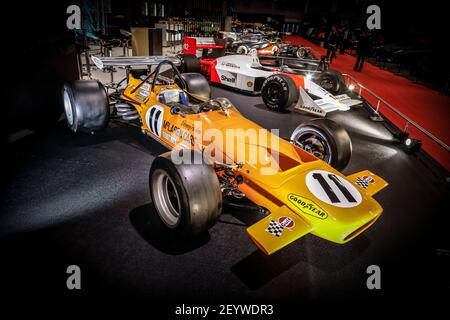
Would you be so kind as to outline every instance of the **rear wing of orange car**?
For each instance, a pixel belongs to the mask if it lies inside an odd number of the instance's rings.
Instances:
[[[158,65],[164,61],[170,61],[177,66],[181,65],[181,61],[178,57],[155,56],[137,56],[115,57],[98,57],[91,54],[91,59],[97,68],[102,69],[109,67],[142,67],[146,68],[149,66]]]

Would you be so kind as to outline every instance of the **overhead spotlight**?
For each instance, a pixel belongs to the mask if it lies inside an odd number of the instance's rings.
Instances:
[[[356,88],[355,87],[353,84],[350,84],[348,87],[349,90],[352,91]]]
[[[409,152],[414,152],[418,151],[421,147],[422,142],[420,140],[412,139],[411,137],[407,136],[406,136],[404,140],[404,144]]]

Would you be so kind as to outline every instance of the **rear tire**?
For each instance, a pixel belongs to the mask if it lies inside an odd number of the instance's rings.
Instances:
[[[193,236],[201,234],[205,232],[214,225],[222,210],[222,194],[217,176],[212,166],[204,162],[201,164],[175,164],[172,160],[171,154],[179,151],[179,155],[193,158],[194,156],[202,158],[202,154],[194,151],[186,150],[174,151],[165,153],[157,157],[153,162],[150,171],[149,177],[150,191],[152,202],[159,219],[166,228],[168,232],[181,236]]]
[[[326,90],[334,94],[342,94],[346,92],[347,91],[347,87],[345,83],[344,79],[342,75],[339,71],[328,69],[330,70],[323,71],[319,76],[317,81],[320,86]]]
[[[275,74],[266,78],[262,85],[261,92],[262,98],[267,107],[271,109],[280,111],[289,108],[293,104],[297,102],[299,98],[299,91],[295,84],[294,80],[287,75],[283,74]]]
[[[76,132],[86,132],[90,133],[100,131],[106,128],[108,124],[110,114],[108,97],[105,89],[99,81],[93,80],[75,80],[77,81],[66,82],[63,87],[62,92],[62,100],[67,123],[71,131]]]
[[[328,119],[315,119],[310,121],[303,123],[294,130],[291,136],[291,141],[305,150],[316,156],[320,159],[326,162],[336,169],[342,171],[348,164],[350,160],[352,152],[352,145],[351,140],[346,130],[335,122]]]
[[[183,73],[188,73],[192,72],[199,73],[201,72],[200,62],[198,58],[194,55],[190,54],[183,54],[180,56],[181,60],[180,72]]]

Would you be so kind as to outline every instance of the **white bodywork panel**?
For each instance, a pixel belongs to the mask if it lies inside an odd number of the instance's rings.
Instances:
[[[300,93],[299,99],[294,108],[303,111],[317,115],[325,116],[329,112],[338,110],[341,111],[346,111],[350,109],[350,107],[362,103],[362,100],[351,99],[348,95],[344,94],[334,96],[326,90],[309,79],[305,77],[304,81],[305,85],[305,89],[299,87]],[[320,98],[315,100],[309,95],[314,95]]]
[[[222,84],[237,89],[250,92],[255,92],[255,79],[261,77],[266,78],[279,72],[263,70],[258,58],[256,55],[229,55],[217,58],[216,71]],[[299,88],[300,92],[299,100],[294,108],[300,110],[310,113],[324,116],[326,113],[338,110],[341,111],[347,111],[352,106],[362,103],[362,101],[352,99],[346,94],[335,96],[308,78],[304,76],[304,88]],[[320,98],[315,100],[310,95]]]
[[[221,84],[245,91],[254,92],[255,90],[254,86],[256,78],[261,77],[266,78],[275,73],[270,71],[256,69],[262,67],[257,56],[255,55],[230,55],[217,58],[216,70],[221,81]]]

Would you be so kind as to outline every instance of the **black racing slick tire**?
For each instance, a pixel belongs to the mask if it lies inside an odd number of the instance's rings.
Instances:
[[[84,132],[91,133],[103,130],[108,125],[110,113],[108,97],[105,89],[99,81],[93,80],[75,80],[77,81],[66,82],[63,87],[62,92],[62,99],[64,111],[69,129],[74,132]]]
[[[266,78],[262,85],[261,92],[262,98],[267,107],[271,109],[280,111],[284,110],[288,108],[293,104],[297,102],[299,98],[299,91],[295,84],[294,80],[287,75],[283,74],[275,74]]]
[[[181,54],[180,57],[181,61],[180,72],[183,73],[193,73],[191,72],[200,73],[201,71],[200,62],[199,60],[195,55],[191,54]]]
[[[335,122],[329,119],[315,119],[301,124],[294,130],[291,136],[291,141],[295,144],[326,162],[339,171],[343,170],[348,164],[350,160],[352,152],[352,145],[351,140],[346,130],[341,126]]]
[[[222,194],[216,173],[212,166],[203,160],[198,164],[186,163],[173,160],[172,155],[173,154],[184,159],[202,159],[202,154],[191,150],[184,149],[165,153],[157,157],[153,162],[151,167],[149,176],[150,192],[154,209],[159,219],[166,228],[167,231],[178,236],[195,236],[205,232],[214,225],[222,211]]]
[[[342,94],[346,92],[347,91],[347,87],[345,83],[344,79],[341,73],[340,72],[335,70],[329,69],[330,70],[323,71],[318,77],[317,81],[320,86],[333,94]]]

